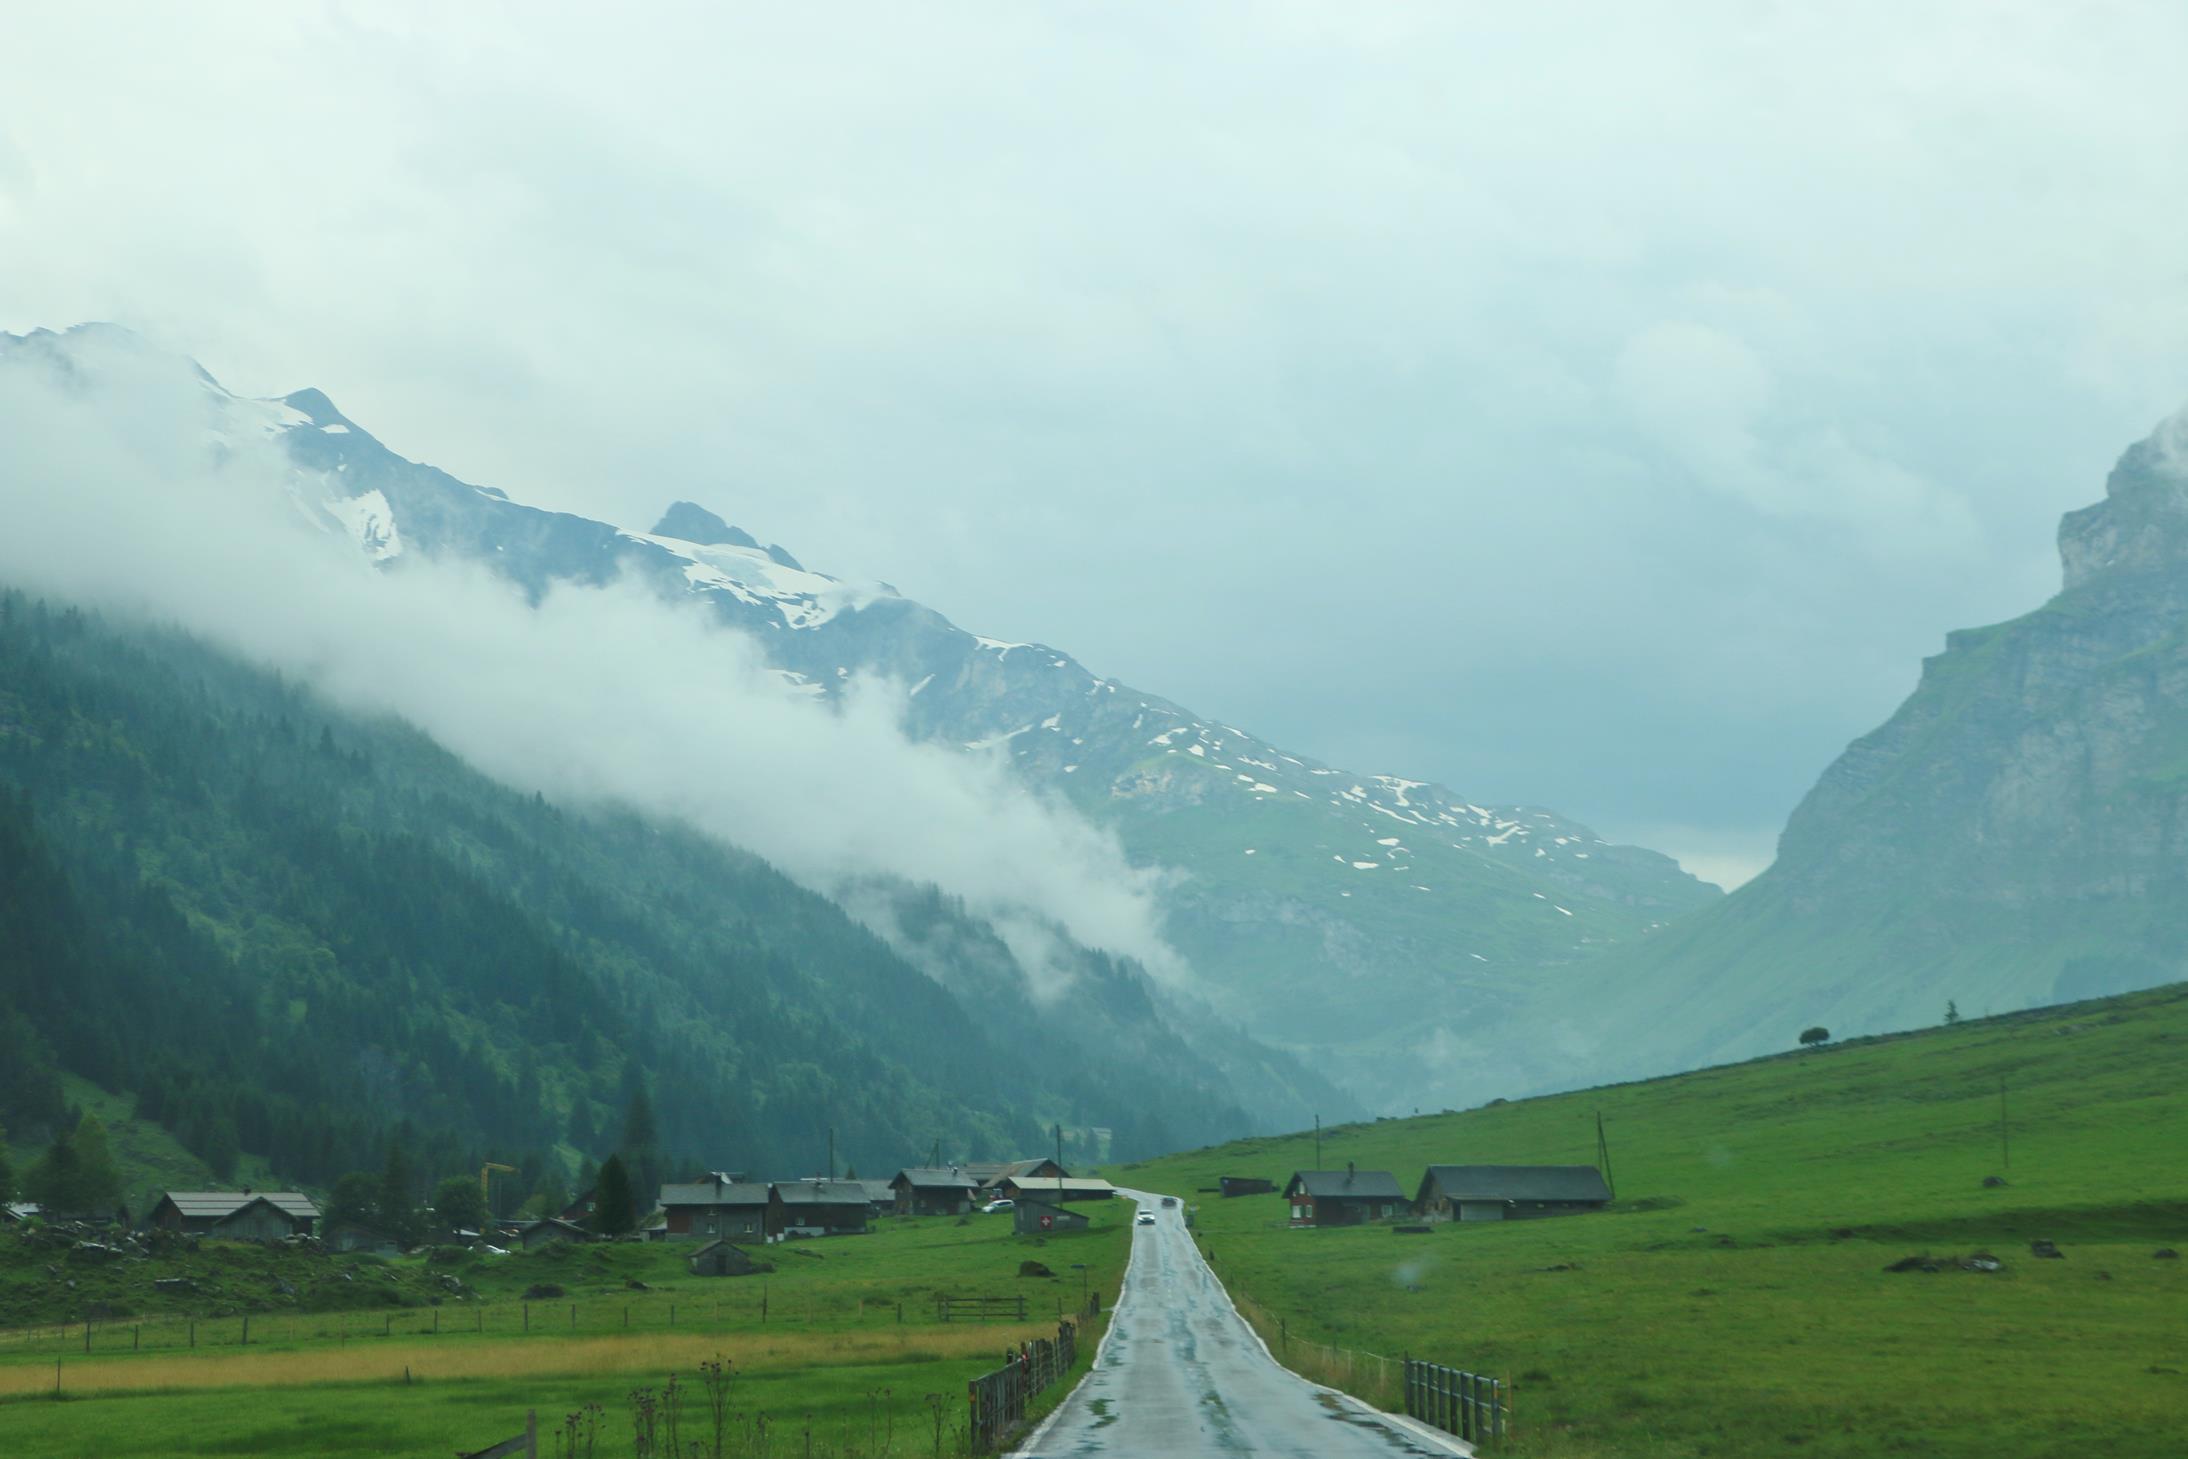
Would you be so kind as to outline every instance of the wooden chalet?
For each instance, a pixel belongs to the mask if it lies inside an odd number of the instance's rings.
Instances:
[[[991,1199],[1000,1194],[999,1188],[1005,1181],[1020,1177],[1049,1177],[1068,1176],[1069,1172],[1051,1157],[1003,1162],[968,1162],[961,1168],[977,1178],[984,1199]]]
[[[1426,1170],[1414,1201],[1415,1212],[1428,1221],[1470,1221],[1524,1219],[1605,1210],[1613,1196],[1601,1173],[1593,1166],[1432,1165]]]
[[[827,1236],[861,1234],[869,1230],[870,1208],[863,1183],[855,1181],[810,1179],[776,1182],[769,1188],[766,1231],[771,1236]]]
[[[658,1203],[664,1217],[663,1239],[747,1238],[762,1241],[769,1233],[770,1188],[764,1184],[738,1181],[714,1171],[700,1181],[662,1185]]]
[[[895,1189],[892,1181],[862,1180],[851,1182],[861,1186],[865,1193],[870,1216],[877,1217],[893,1213],[895,1208]]]
[[[979,1179],[962,1167],[914,1167],[901,1170],[889,1183],[893,1193],[895,1213],[902,1215],[942,1215],[961,1214],[972,1210],[980,1188]]]
[[[1343,1171],[1295,1171],[1286,1186],[1284,1196],[1290,1207],[1290,1225],[1319,1227],[1351,1225],[1391,1218],[1404,1208],[1407,1200],[1393,1175],[1386,1171],[1360,1171],[1350,1165]]]
[[[147,1225],[176,1232],[231,1240],[274,1241],[312,1235],[321,1213],[309,1197],[295,1191],[263,1193],[246,1190],[238,1192],[170,1191],[163,1194],[148,1216]]]

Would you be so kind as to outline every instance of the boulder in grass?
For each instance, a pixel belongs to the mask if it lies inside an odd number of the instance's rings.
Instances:
[[[2003,1270],[2003,1263],[1994,1256],[1984,1252],[1978,1252],[1970,1256],[1960,1263],[1961,1269],[1965,1271],[1987,1273],[1994,1273]]]
[[[1902,1273],[1916,1271],[1931,1273],[1939,1271],[1939,1265],[1928,1254],[1907,1256],[1883,1268],[1888,1273]]]
[[[522,1296],[523,1301],[542,1301],[562,1298],[565,1294],[564,1288],[557,1284],[549,1283],[541,1283],[529,1287]]]
[[[2160,1248],[2153,1253],[2153,1259],[2162,1260],[2179,1260],[2179,1254],[2174,1248]]]
[[[2042,1259],[2064,1259],[2064,1253],[2060,1251],[2054,1242],[2046,1239],[2035,1239],[2030,1242],[2030,1251],[2032,1256]]]
[[[1043,1263],[1031,1260],[1021,1262],[1018,1274],[1021,1278],[1054,1278],[1054,1272]]]
[[[1987,1189],[2004,1188],[2007,1184],[2005,1179],[1996,1175],[1989,1175],[1983,1179],[1982,1186]]]

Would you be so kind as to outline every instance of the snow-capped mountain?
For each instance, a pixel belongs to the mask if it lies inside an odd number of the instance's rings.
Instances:
[[[921,738],[1007,758],[1022,777],[1063,797],[1115,832],[1135,861],[1167,868],[1166,934],[1191,962],[1209,1002],[1256,1037],[1303,1054],[1377,1108],[1450,1103],[1513,1090],[1496,1051],[1534,970],[1636,938],[1719,895],[1658,853],[1609,844],[1583,826],[1540,808],[1483,805],[1435,783],[1331,767],[1088,669],[1063,650],[966,631],[885,583],[831,577],[692,502],[674,502],[646,531],[539,509],[395,454],[315,389],[268,401],[237,398],[201,371],[215,440],[271,437],[297,467],[306,508],[391,572],[413,556],[485,562],[536,596],[558,581],[593,584],[631,577],[701,602],[724,623],[750,634],[788,683],[813,696],[835,697],[856,681],[884,677],[904,687],[907,730]],[[66,354],[74,333],[12,340],[13,348]]]

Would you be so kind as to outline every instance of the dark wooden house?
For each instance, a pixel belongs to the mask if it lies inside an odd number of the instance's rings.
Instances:
[[[1601,1173],[1593,1166],[1434,1165],[1427,1168],[1413,1203],[1417,1215],[1432,1221],[1468,1221],[1522,1219],[1603,1210],[1613,1197]]]
[[[916,1167],[903,1169],[890,1181],[897,1213],[904,1215],[941,1215],[960,1214],[972,1210],[979,1188],[979,1179],[961,1167]]]
[[[1251,1177],[1219,1176],[1219,1193],[1225,1198],[1259,1194],[1274,1193],[1276,1188],[1273,1181],[1265,1178]]]
[[[1082,1230],[1089,1225],[1090,1218],[1084,1213],[1070,1210],[1058,1205],[1032,1199],[1015,1200],[1013,1211],[1014,1233],[1020,1235],[1045,1235],[1060,1232]]]
[[[856,1181],[809,1179],[774,1183],[770,1188],[766,1231],[771,1236],[829,1236],[865,1233],[870,1227],[870,1209],[863,1185]]]
[[[664,1239],[746,1238],[761,1241],[769,1232],[770,1188],[764,1184],[739,1182],[717,1171],[697,1182],[663,1184],[658,1201],[664,1216]]]
[[[163,1194],[148,1216],[148,1225],[176,1232],[231,1240],[272,1241],[312,1234],[321,1214],[310,1198],[297,1191],[261,1193],[245,1190],[240,1192],[170,1191]]]
[[[1393,1175],[1386,1171],[1360,1171],[1349,1165],[1344,1171],[1295,1171],[1283,1192],[1290,1209],[1290,1223],[1294,1226],[1341,1226],[1388,1219],[1403,1209],[1407,1201]]]
[[[1001,1194],[1000,1186],[1013,1178],[1069,1176],[1069,1172],[1052,1158],[1043,1157],[1005,1162],[968,1163],[963,1169],[976,1176],[985,1198],[991,1199]]]
[[[365,1223],[350,1220],[322,1226],[319,1237],[329,1250],[341,1253],[361,1253],[384,1256],[400,1255],[403,1247],[392,1234]]]

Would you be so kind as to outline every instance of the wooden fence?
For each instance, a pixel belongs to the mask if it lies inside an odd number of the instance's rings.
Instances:
[[[957,1296],[937,1294],[937,1318],[941,1322],[1009,1319],[1019,1321],[1027,1321],[1027,1300],[1023,1294],[998,1296]]]
[[[1020,1346],[1017,1357],[1000,1368],[968,1382],[970,1448],[974,1454],[995,1453],[1011,1433],[1025,1421],[1031,1401],[1070,1371],[1076,1360],[1076,1326],[1068,1321],[1059,1324],[1056,1340],[1038,1339]]]
[[[1508,1390],[1502,1380],[1406,1357],[1404,1361],[1404,1413],[1471,1442],[1493,1442],[1507,1437],[1510,1415]]]

